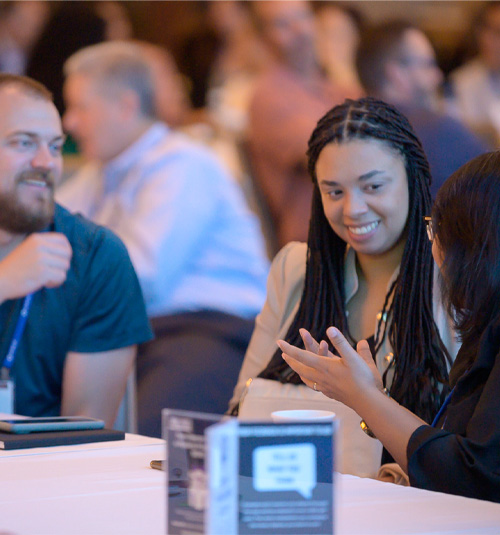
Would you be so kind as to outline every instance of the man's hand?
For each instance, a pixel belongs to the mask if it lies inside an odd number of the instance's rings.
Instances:
[[[71,262],[72,252],[70,244],[65,235],[58,233],[34,233],[29,236],[0,262],[0,303],[8,299],[23,297],[43,287],[52,288],[57,287],[64,283]]]

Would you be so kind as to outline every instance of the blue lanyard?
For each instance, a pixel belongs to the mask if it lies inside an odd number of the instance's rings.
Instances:
[[[447,396],[432,423],[432,427],[436,427],[438,422],[447,408],[450,402],[452,395],[454,391],[454,387]]]
[[[6,374],[7,378],[14,363],[16,352],[26,324],[30,307],[32,302],[33,294],[28,294],[24,299],[20,314],[15,327],[13,336],[6,356],[2,368],[2,380]]]

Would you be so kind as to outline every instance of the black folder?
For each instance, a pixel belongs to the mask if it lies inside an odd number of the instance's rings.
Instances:
[[[28,448],[81,444],[99,442],[122,440],[126,437],[124,432],[110,429],[92,429],[90,430],[74,430],[37,432],[24,434],[4,433],[0,433],[0,449],[8,450]]]

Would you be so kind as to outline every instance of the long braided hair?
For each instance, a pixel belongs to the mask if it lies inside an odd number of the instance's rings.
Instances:
[[[350,337],[345,307],[344,272],[345,242],[333,232],[324,214],[316,173],[316,163],[321,152],[327,144],[344,142],[354,139],[378,139],[398,151],[404,158],[409,190],[409,212],[404,232],[407,236],[398,277],[390,287],[383,306],[382,316],[387,318],[382,331],[374,336],[377,351],[387,335],[394,352],[394,375],[390,391],[393,398],[428,422],[432,421],[448,391],[447,352],[443,344],[433,317],[433,264],[430,244],[423,222],[423,216],[430,213],[431,201],[429,189],[431,178],[428,163],[420,143],[407,119],[392,106],[373,98],[363,98],[358,100],[348,100],[328,112],[318,123],[309,140],[308,168],[314,184],[311,217],[308,238],[308,249],[304,289],[299,308],[286,336],[288,343],[303,347],[298,328],[306,327],[317,340],[323,339],[327,328],[333,324]],[[301,382],[300,377],[291,370],[281,357],[281,351],[277,350],[267,368],[258,376],[296,384]]]

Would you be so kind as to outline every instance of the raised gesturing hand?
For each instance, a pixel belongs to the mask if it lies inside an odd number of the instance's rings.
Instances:
[[[376,367],[367,342],[359,341],[356,352],[338,329],[331,327],[327,330],[327,335],[340,356],[338,357],[329,352],[326,342],[318,343],[305,329],[301,329],[301,335],[307,349],[302,350],[281,340],[277,342],[283,353],[283,357],[286,361],[301,377],[305,384],[311,387],[316,383],[316,389],[322,392],[327,396],[340,401],[353,408],[358,397],[371,388],[382,390],[382,379]]]

